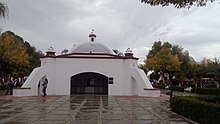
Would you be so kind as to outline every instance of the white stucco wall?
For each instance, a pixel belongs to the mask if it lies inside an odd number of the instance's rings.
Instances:
[[[42,67],[35,69],[28,78],[22,87],[23,88],[31,87],[28,92],[28,95],[38,95],[37,91],[38,87],[37,86],[41,78],[46,75],[48,79],[48,83],[47,92],[48,95],[70,95],[71,77],[77,74],[85,72],[94,72],[99,73],[108,77],[114,77],[113,84],[108,84],[108,95],[147,95],[143,88],[153,89],[152,85],[151,85],[143,71],[137,68],[137,60],[131,59],[114,59],[82,58],[43,58],[42,61]],[[14,94],[21,95],[22,90],[15,90]],[[23,92],[27,94],[27,90]],[[149,92],[151,91],[146,91]],[[147,93],[150,94],[152,93]],[[151,95],[154,96],[156,95]]]
[[[41,67],[39,67],[34,69],[30,75],[22,86],[21,88],[25,88],[23,90],[21,89],[14,89],[13,92],[14,96],[23,96],[38,95],[38,86],[40,79],[46,75],[47,74],[46,71],[47,73],[46,69],[47,70],[45,66]],[[29,88],[31,89],[26,89]]]
[[[77,74],[85,72],[94,72],[102,74],[108,77],[113,77],[114,79],[114,84],[109,84],[109,88],[108,93],[110,95],[120,95],[118,94],[130,95],[130,91],[126,89],[130,88],[128,84],[129,84],[129,68],[121,65],[126,62],[124,60],[120,59],[71,59],[65,59],[61,58],[56,60],[56,70],[60,70],[55,73],[56,81],[56,92],[59,94],[64,94],[62,95],[70,94],[70,81],[71,77]]]

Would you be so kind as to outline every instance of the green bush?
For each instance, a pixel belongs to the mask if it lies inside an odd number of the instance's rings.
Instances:
[[[196,89],[196,87],[192,89],[192,92],[197,94],[210,95],[220,95],[220,88],[199,88],[197,87]]]
[[[7,89],[7,85],[1,85],[0,88],[0,90],[6,90]]]
[[[186,87],[173,86],[172,85],[168,88],[171,90],[176,91],[184,92],[184,88]]]
[[[215,104],[210,102],[204,102],[208,99],[205,100],[205,98],[200,98],[204,100],[202,100],[201,101],[199,97],[185,96],[175,96],[177,97],[172,97],[170,103],[171,110],[181,115],[191,119],[197,122],[205,124],[219,124],[220,122],[220,106],[219,104]]]
[[[220,96],[195,96],[193,97],[201,101],[214,103],[215,104],[219,104],[220,102]]]
[[[160,84],[156,84],[155,83],[154,88],[165,89],[165,85],[163,84],[162,84],[158,83]]]

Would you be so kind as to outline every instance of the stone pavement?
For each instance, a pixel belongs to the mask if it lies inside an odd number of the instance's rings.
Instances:
[[[0,96],[0,123],[3,124],[174,124],[178,123],[183,124],[192,124],[196,122],[194,122],[170,111],[169,104],[169,97],[165,95],[161,95],[161,97],[157,98],[142,97],[136,96],[91,96],[84,96],[77,95],[79,96],[51,96],[43,97],[39,96],[27,97],[3,96]]]

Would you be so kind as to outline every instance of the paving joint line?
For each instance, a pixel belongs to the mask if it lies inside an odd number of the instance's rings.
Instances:
[[[0,122],[3,121],[8,121],[12,119],[16,119],[15,118],[25,114],[25,113],[38,107],[39,106],[34,106],[34,107],[27,110],[19,114],[13,115],[11,117],[1,120]],[[28,104],[32,102],[33,101],[27,101],[26,105],[27,104]],[[35,122],[34,120],[32,123]],[[39,116],[38,120],[40,118]],[[19,101],[20,103],[20,100]]]
[[[37,120],[34,121],[30,124],[33,124],[40,120],[43,116],[47,117],[49,114],[51,112],[61,106],[63,105],[61,104],[58,106],[54,107],[54,109],[49,110],[51,111],[46,112],[46,115],[44,115],[40,116]],[[56,100],[61,98],[57,98],[53,100],[52,100],[49,102],[54,102]],[[41,104],[41,105],[45,104],[46,107],[47,105],[47,104],[49,101],[44,102],[46,103]],[[37,108],[39,106],[34,107]]]
[[[131,124],[136,124],[134,119],[131,117],[126,109],[122,104],[122,102],[121,104],[117,98],[116,101],[118,104],[122,109],[122,111],[126,113],[129,118],[129,120],[133,123]]]
[[[146,110],[150,113],[156,117],[164,123],[167,124],[169,122],[167,121],[166,121],[163,119],[159,117],[159,116],[152,112],[144,108]],[[151,103],[150,101],[151,105],[153,104]],[[147,101],[146,99],[145,101]]]
[[[76,109],[76,110],[72,115],[71,113],[70,118],[67,119],[65,123],[65,124],[69,123],[69,122],[72,118],[74,121],[76,116],[80,111],[80,110],[83,106],[87,100],[88,99],[88,95],[83,101]],[[76,97],[75,96],[75,98],[76,98]]]
[[[99,111],[98,124],[102,124],[102,120],[101,122],[102,118],[102,114],[103,106],[102,96],[100,96],[100,102]]]

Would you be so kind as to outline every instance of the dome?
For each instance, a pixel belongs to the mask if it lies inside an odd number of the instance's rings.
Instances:
[[[84,43],[77,45],[72,48],[71,53],[104,53],[111,54],[115,54],[111,49],[104,45],[100,43],[96,42],[88,42]]]

